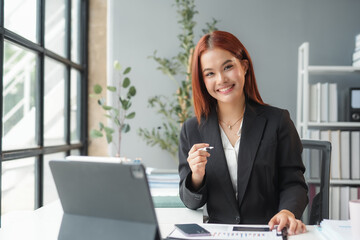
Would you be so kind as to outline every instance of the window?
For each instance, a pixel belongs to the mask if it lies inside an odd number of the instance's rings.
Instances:
[[[0,41],[1,65],[0,72],[2,79],[0,86],[0,120],[1,124],[0,133],[0,156],[1,160],[0,177],[0,202],[1,206],[0,223],[1,225],[1,215],[14,210],[30,210],[39,207],[56,199],[57,195],[48,164],[50,160],[63,158],[69,154],[83,155],[87,154],[87,44],[87,32],[88,0],[0,0]]]

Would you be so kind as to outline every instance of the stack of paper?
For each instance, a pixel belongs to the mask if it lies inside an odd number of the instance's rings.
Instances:
[[[319,229],[324,237],[329,240],[348,240],[352,239],[351,226],[351,225],[350,221],[338,220],[330,220],[324,219],[320,224],[321,228]]]
[[[234,231],[234,226],[225,224],[201,224],[201,226],[210,232],[212,236],[187,236],[175,228],[173,232],[169,234],[166,239],[182,239],[205,240],[215,239],[228,240],[256,240],[261,240],[261,239],[265,240],[269,239],[270,240],[281,240],[283,239],[282,235],[277,233],[275,229],[272,231],[256,230],[256,227],[248,227],[249,229],[253,228],[254,231],[249,230],[247,231]],[[268,227],[269,226],[263,226]],[[261,229],[263,228],[258,228]]]

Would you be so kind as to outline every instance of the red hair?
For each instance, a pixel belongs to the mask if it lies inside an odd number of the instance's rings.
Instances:
[[[245,77],[244,92],[248,98],[260,104],[265,105],[258,90],[252,62],[249,53],[240,41],[235,36],[230,33],[222,31],[215,31],[205,35],[200,39],[195,48],[192,61],[192,92],[195,114],[199,123],[202,115],[207,117],[212,107],[216,105],[216,100],[208,93],[203,80],[200,59],[202,54],[207,50],[217,48],[223,49],[228,51],[240,61],[247,59],[249,66]]]

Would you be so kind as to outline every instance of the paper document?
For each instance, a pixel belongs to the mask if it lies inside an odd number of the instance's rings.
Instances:
[[[318,228],[319,231],[326,239],[331,240],[347,240],[352,239],[351,226],[350,221],[346,220],[332,220],[324,219],[320,224],[320,228]]]
[[[257,226],[249,225],[239,225],[217,224],[198,224],[210,232],[212,236],[187,236],[175,228],[167,237],[166,239],[191,239],[195,240],[210,239],[233,240],[237,239],[246,240],[262,239],[267,240],[267,239],[282,240],[283,238],[282,234],[277,232],[275,229],[272,231],[268,230],[268,225],[255,225]],[[242,228],[247,227],[249,228]]]

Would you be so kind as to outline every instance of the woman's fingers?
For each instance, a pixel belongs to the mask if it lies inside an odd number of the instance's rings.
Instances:
[[[270,229],[272,230],[276,224],[277,226],[278,224],[277,230],[280,231],[285,227],[287,227],[287,231],[289,235],[292,235],[306,232],[306,227],[304,223],[300,220],[297,220],[294,215],[294,214],[287,210],[283,210],[278,213],[270,220],[268,224]]]
[[[208,147],[210,145],[206,143],[197,143],[199,144],[194,144],[190,150],[188,154],[189,155],[190,155],[195,152],[199,149],[204,147]]]
[[[201,148],[207,147],[210,145],[206,143],[200,143],[198,144],[193,145],[188,154],[188,156],[187,160],[189,165],[192,172],[192,183],[194,188],[197,189],[202,184],[205,173],[205,169],[207,162],[207,157],[211,156],[210,155],[207,151],[198,150]]]

